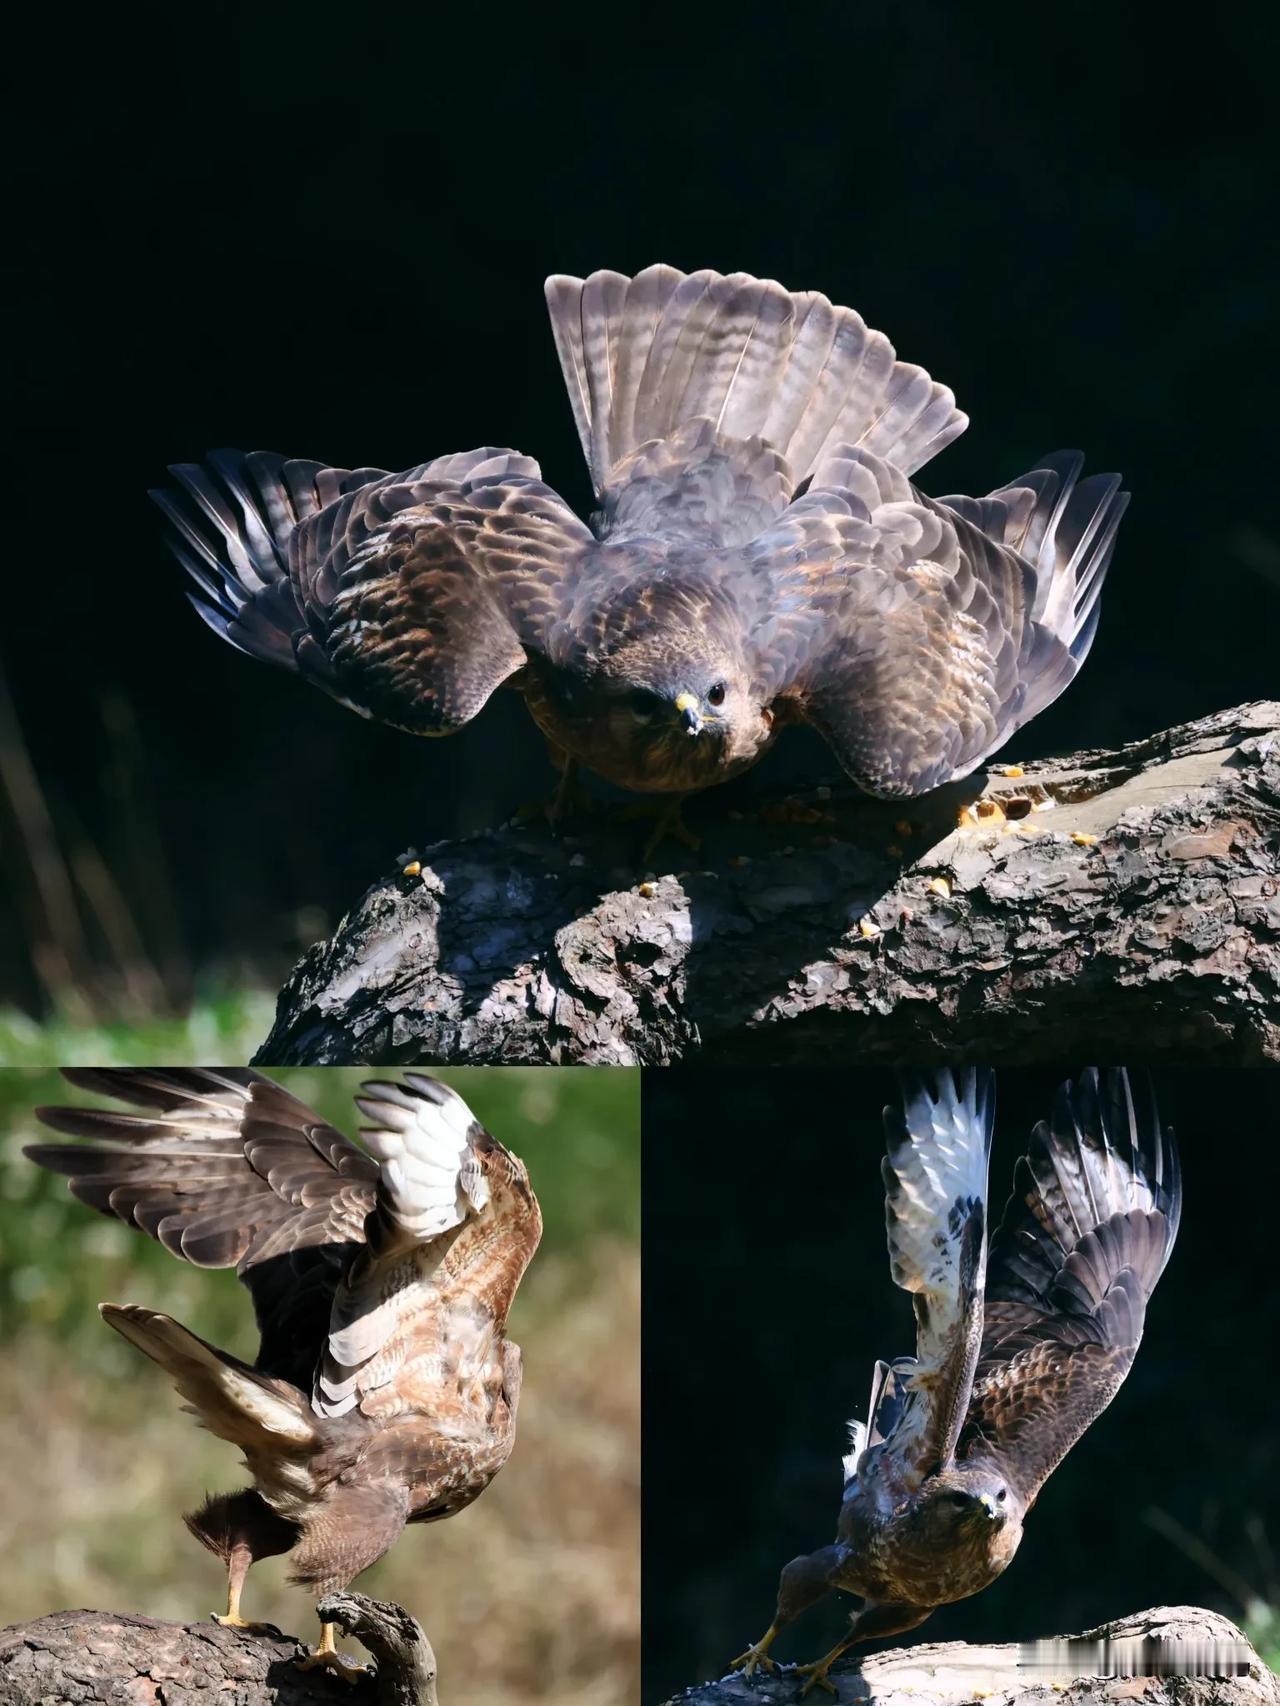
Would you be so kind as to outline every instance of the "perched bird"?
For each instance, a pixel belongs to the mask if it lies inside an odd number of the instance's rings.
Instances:
[[[1001,1575],[1018,1549],[1024,1522],[1048,1476],[1117,1393],[1136,1355],[1148,1300],[1173,1248],[1181,1212],[1180,1170],[1172,1133],[1162,1130],[1153,1099],[1136,1100],[1124,1071],[1089,1072],[1059,1092],[1051,1124],[1039,1123],[1015,1172],[1013,1193],[988,1251],[986,1201],[994,1106],[993,1075],[972,1071],[912,1081],[901,1113],[887,1108],[886,1206],[891,1277],[914,1297],[917,1357],[876,1363],[866,1425],[853,1423],[835,1542],[784,1567],[771,1628],[733,1664],[749,1673],[763,1663],[778,1632],[833,1588],[863,1597],[846,1637],[818,1663],[803,1667],[806,1694],[850,1645],[914,1629],[937,1607],[978,1593]]]
[[[420,735],[447,735],[473,719],[498,686],[516,687],[568,774],[578,761],[625,789],[680,796],[726,780],[753,764],[788,722],[814,725],[857,785],[884,798],[914,796],[968,773],[1062,691],[1085,660],[1096,626],[1100,590],[1127,497],[1112,474],[1080,479],[1082,457],[1063,451],[985,498],[927,497],[908,478],[967,426],[950,391],[896,356],[886,337],[815,291],[792,293],[773,281],[654,265],[630,279],[609,271],[546,281],[552,329],[599,508],[587,526],[521,453],[488,447],[427,462],[400,474],[226,451],[172,469],[175,489],[153,493],[171,521],[175,551],[200,587],[195,608],[222,637],[249,654],[296,670],[350,708]]]
[[[540,1210],[523,1164],[481,1126],[455,1091],[421,1073],[364,1085],[356,1104],[370,1124],[361,1150],[273,1081],[251,1070],[69,1070],[68,1079],[139,1111],[70,1107],[39,1108],[42,1123],[91,1144],[34,1144],[25,1153],[40,1165],[68,1175],[74,1196],[152,1236],[176,1255],[202,1268],[234,1267],[251,1292],[262,1342],[253,1367],[207,1343],[163,1313],[136,1306],[101,1304],[103,1319],[165,1370],[200,1425],[241,1449],[253,1487],[211,1499],[185,1520],[192,1533],[227,1565],[228,1601],[224,1623],[253,1629],[239,1614],[247,1569],[259,1558],[289,1552],[294,1579],[323,1594],[341,1589],[388,1551],[406,1524],[447,1518],[476,1499],[507,1460],[513,1446],[521,1376],[521,1352],[504,1334],[509,1305],[541,1234]],[[310,1662],[349,1674],[328,1623]]]

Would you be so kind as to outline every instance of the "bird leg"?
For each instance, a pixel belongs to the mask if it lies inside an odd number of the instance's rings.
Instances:
[[[759,1665],[771,1672],[776,1670],[776,1662],[768,1656],[768,1650],[780,1631],[781,1626],[776,1617],[763,1636],[743,1653],[731,1661],[729,1666],[731,1670],[741,1669],[744,1676],[750,1677]]]
[[[560,765],[560,776],[551,798],[526,803],[518,807],[516,817],[525,822],[544,819],[553,833],[558,833],[569,820],[576,816],[590,816],[594,809],[594,801],[589,791],[580,781],[578,775],[578,761],[566,751],[552,747],[551,752],[552,760]]]
[[[369,1667],[350,1663],[337,1652],[334,1633],[336,1625],[332,1622],[322,1622],[320,1643],[307,1657],[296,1661],[296,1668],[303,1671],[322,1668],[328,1669],[352,1684],[369,1674]]]
[[[854,1616],[848,1633],[838,1644],[819,1660],[811,1664],[797,1667],[796,1674],[807,1678],[801,1693],[802,1699],[817,1685],[834,1695],[837,1689],[829,1680],[828,1672],[836,1660],[854,1644],[904,1632],[916,1627],[931,1615],[932,1607],[922,1607],[896,1602],[867,1602]]]
[[[214,1620],[223,1626],[242,1630],[249,1633],[264,1633],[273,1631],[273,1625],[246,1620],[240,1615],[240,1604],[243,1585],[253,1558],[252,1551],[246,1546],[241,1544],[235,1546],[228,1555],[227,1598],[227,1610],[225,1614],[214,1614]]]

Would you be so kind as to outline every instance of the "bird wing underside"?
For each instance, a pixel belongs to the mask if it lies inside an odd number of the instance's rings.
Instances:
[[[889,1435],[879,1459],[883,1471],[911,1488],[951,1460],[967,1407],[981,1335],[986,1243],[985,1201],[994,1104],[992,1077],[969,1069],[956,1076],[947,1072],[904,1079],[903,1110],[885,1109],[886,1155],[883,1166],[891,1273],[896,1283],[912,1294],[917,1328],[916,1363],[898,1362],[887,1372],[893,1412],[870,1417],[871,1435]]]
[[[1089,1072],[1059,1093],[1052,1123],[1036,1126],[1027,1155],[1017,1163],[1013,1192],[990,1250],[985,1323],[972,1399],[959,1451],[963,1457],[996,1458],[1013,1485],[1029,1500],[1117,1391],[1132,1364],[1142,1332],[1147,1302],[1172,1250],[1180,1214],[1180,1171],[1172,1135],[1162,1130],[1150,1091],[1136,1098],[1124,1071]]]
[[[75,1107],[37,1109],[43,1124],[89,1143],[33,1145],[25,1152],[40,1164],[69,1176],[72,1193],[92,1207],[145,1231],[181,1259],[208,1268],[234,1267],[251,1292],[261,1334],[258,1369],[307,1388],[342,1269],[364,1241],[363,1223],[374,1203],[377,1164],[283,1088],[249,1069],[175,1070],[104,1069],[67,1071],[66,1077],[81,1088],[106,1094],[138,1111]]]
[[[374,1124],[361,1132],[382,1167],[377,1202],[367,1226],[369,1251],[350,1268],[334,1299],[331,1321],[313,1390],[312,1405],[323,1416],[341,1416],[353,1411],[385,1423],[408,1413],[438,1414],[442,1405],[458,1405],[469,1415],[489,1413],[504,1387],[504,1331],[507,1308],[541,1234],[538,1207],[522,1164],[480,1125],[460,1097],[438,1081],[412,1072],[399,1084],[367,1083],[358,1106]]]

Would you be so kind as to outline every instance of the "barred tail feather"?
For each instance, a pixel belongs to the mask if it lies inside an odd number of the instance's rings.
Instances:
[[[947,388],[935,383],[922,369],[897,361],[891,344],[850,309],[836,307],[817,292],[790,293],[775,281],[703,270],[687,276],[668,266],[652,266],[633,278],[601,271],[584,280],[557,275],[547,280],[546,297],[565,382],[596,492],[603,496],[630,455],[643,444],[670,439],[690,421],[707,420],[724,440],[761,442],[786,458],[794,491],[834,443],[861,445],[909,473],[923,465],[968,424]]]
[[[304,1447],[314,1442],[315,1432],[302,1394],[286,1383],[263,1375],[207,1343],[167,1315],[138,1306],[99,1305],[104,1320],[170,1375],[180,1395],[210,1432],[246,1449],[272,1442]]]

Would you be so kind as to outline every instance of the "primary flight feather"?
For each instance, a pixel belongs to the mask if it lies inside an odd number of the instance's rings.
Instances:
[[[951,395],[852,311],[765,279],[654,266],[629,279],[612,272],[549,279],[545,288],[557,350],[599,507],[588,525],[573,513],[526,455],[491,447],[435,459],[400,474],[230,451],[172,469],[176,488],[153,494],[171,520],[174,549],[201,589],[195,607],[219,634],[246,653],[296,670],[355,711],[421,735],[447,735],[469,722],[500,685],[517,689],[556,753],[634,791],[684,794],[725,780],[753,764],[788,722],[814,725],[855,783],[881,797],[914,796],[971,771],[1065,688],[1085,659],[1097,624],[1098,598],[1127,496],[1111,474],[1081,479],[1081,456],[1063,451],[985,498],[927,497],[908,478],[967,426]]]

